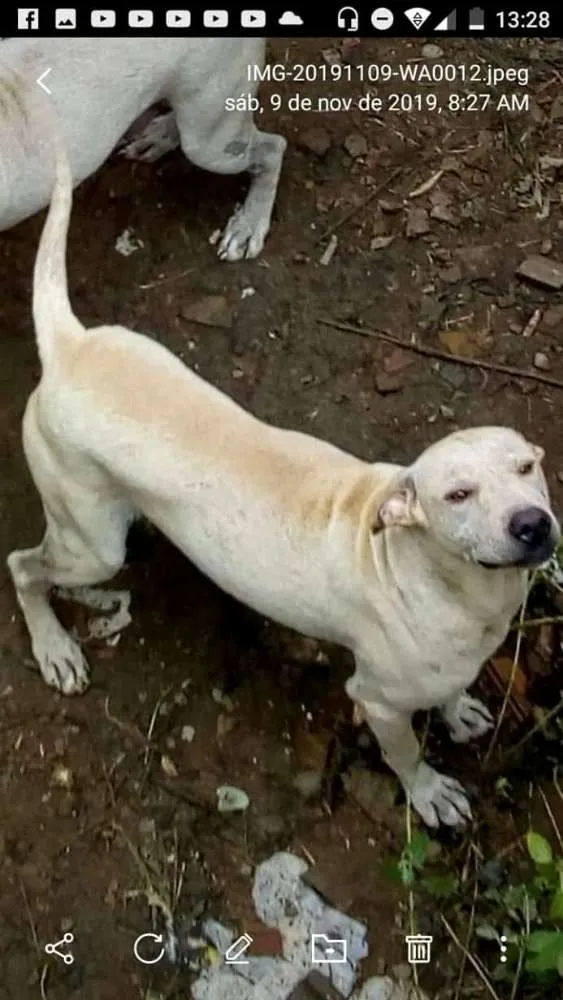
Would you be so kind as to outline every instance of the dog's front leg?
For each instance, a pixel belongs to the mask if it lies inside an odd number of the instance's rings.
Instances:
[[[422,760],[420,746],[412,727],[411,715],[397,710],[383,702],[365,700],[360,694],[363,685],[356,674],[346,683],[347,692],[359,707],[356,719],[365,721],[378,741],[385,761],[398,777],[414,808],[429,827],[436,828],[442,823],[451,827],[461,826],[471,819],[471,812],[468,800],[462,785],[456,780],[439,773]]]

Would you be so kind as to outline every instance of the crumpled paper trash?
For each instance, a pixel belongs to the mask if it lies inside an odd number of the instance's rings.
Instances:
[[[356,980],[358,963],[368,955],[366,926],[326,904],[314,890],[302,882],[301,877],[307,870],[308,866],[302,859],[289,853],[279,852],[264,862],[256,870],[252,896],[257,913],[264,924],[278,928],[282,936],[284,944],[284,957],[305,974],[313,968],[325,974],[339,991],[347,998],[351,993]],[[316,954],[321,957],[325,950],[321,934],[329,939],[346,940],[347,961],[321,965],[312,962],[312,935],[316,936]]]
[[[193,1000],[288,1000],[295,987],[314,969],[326,976],[343,997],[353,1000],[425,1000],[422,994],[414,993],[412,985],[398,985],[387,977],[376,977],[369,980],[352,996],[358,973],[358,963],[368,955],[365,925],[327,905],[314,890],[301,881],[301,877],[308,867],[303,860],[287,852],[279,852],[263,862],[256,870],[252,895],[257,915],[264,924],[278,929],[283,939],[283,957],[249,957],[246,964],[229,965],[223,961],[204,970],[191,988]],[[346,941],[347,962],[318,965],[312,961],[312,946],[313,934]],[[214,920],[208,920],[202,927],[203,936],[223,955],[234,939],[234,933]]]

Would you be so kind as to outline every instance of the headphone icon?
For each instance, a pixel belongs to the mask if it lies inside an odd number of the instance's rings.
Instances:
[[[351,7],[344,7],[339,10],[337,18],[337,24],[339,28],[343,28],[350,32],[357,32],[359,29],[359,16],[357,10]]]

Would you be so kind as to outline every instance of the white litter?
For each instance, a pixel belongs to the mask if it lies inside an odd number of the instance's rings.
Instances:
[[[125,229],[117,239],[115,245],[115,250],[123,256],[127,257],[145,246],[143,242],[140,238],[134,236],[132,229]]]
[[[228,928],[214,920],[207,920],[202,926],[202,934],[218,951],[223,960],[203,970],[191,989],[193,1000],[288,1000],[296,987],[313,969],[325,975],[343,996],[352,1000],[427,1000],[411,983],[399,984],[387,977],[373,977],[354,993],[360,961],[368,955],[365,925],[329,906],[301,878],[309,866],[300,858],[285,851],[275,854],[256,868],[252,896],[257,914],[265,925],[279,929],[283,942],[283,957],[254,957],[250,954],[244,954],[245,964],[229,964],[222,958],[236,937]],[[347,962],[318,963],[319,953],[314,950],[328,944],[326,938],[332,939],[334,944],[345,939]]]
[[[249,806],[250,800],[245,791],[233,786],[224,785],[217,788],[216,792],[217,796],[217,808],[219,812],[224,813],[241,812],[246,810]]]

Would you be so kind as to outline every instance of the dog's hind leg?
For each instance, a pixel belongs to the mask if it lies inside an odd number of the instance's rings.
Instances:
[[[54,587],[87,587],[110,580],[124,564],[127,533],[133,514],[128,503],[116,495],[102,471],[89,464],[85,456],[76,461],[75,476],[69,475],[68,455],[63,466],[37,428],[33,396],[24,417],[24,446],[31,473],[42,499],[46,522],[46,530],[42,543],[34,548],[11,552],[7,561],[30,636],[34,656],[47,684],[66,694],[80,693],[88,687],[89,675],[87,664],[79,645],[62,627],[49,602],[49,591]]]

